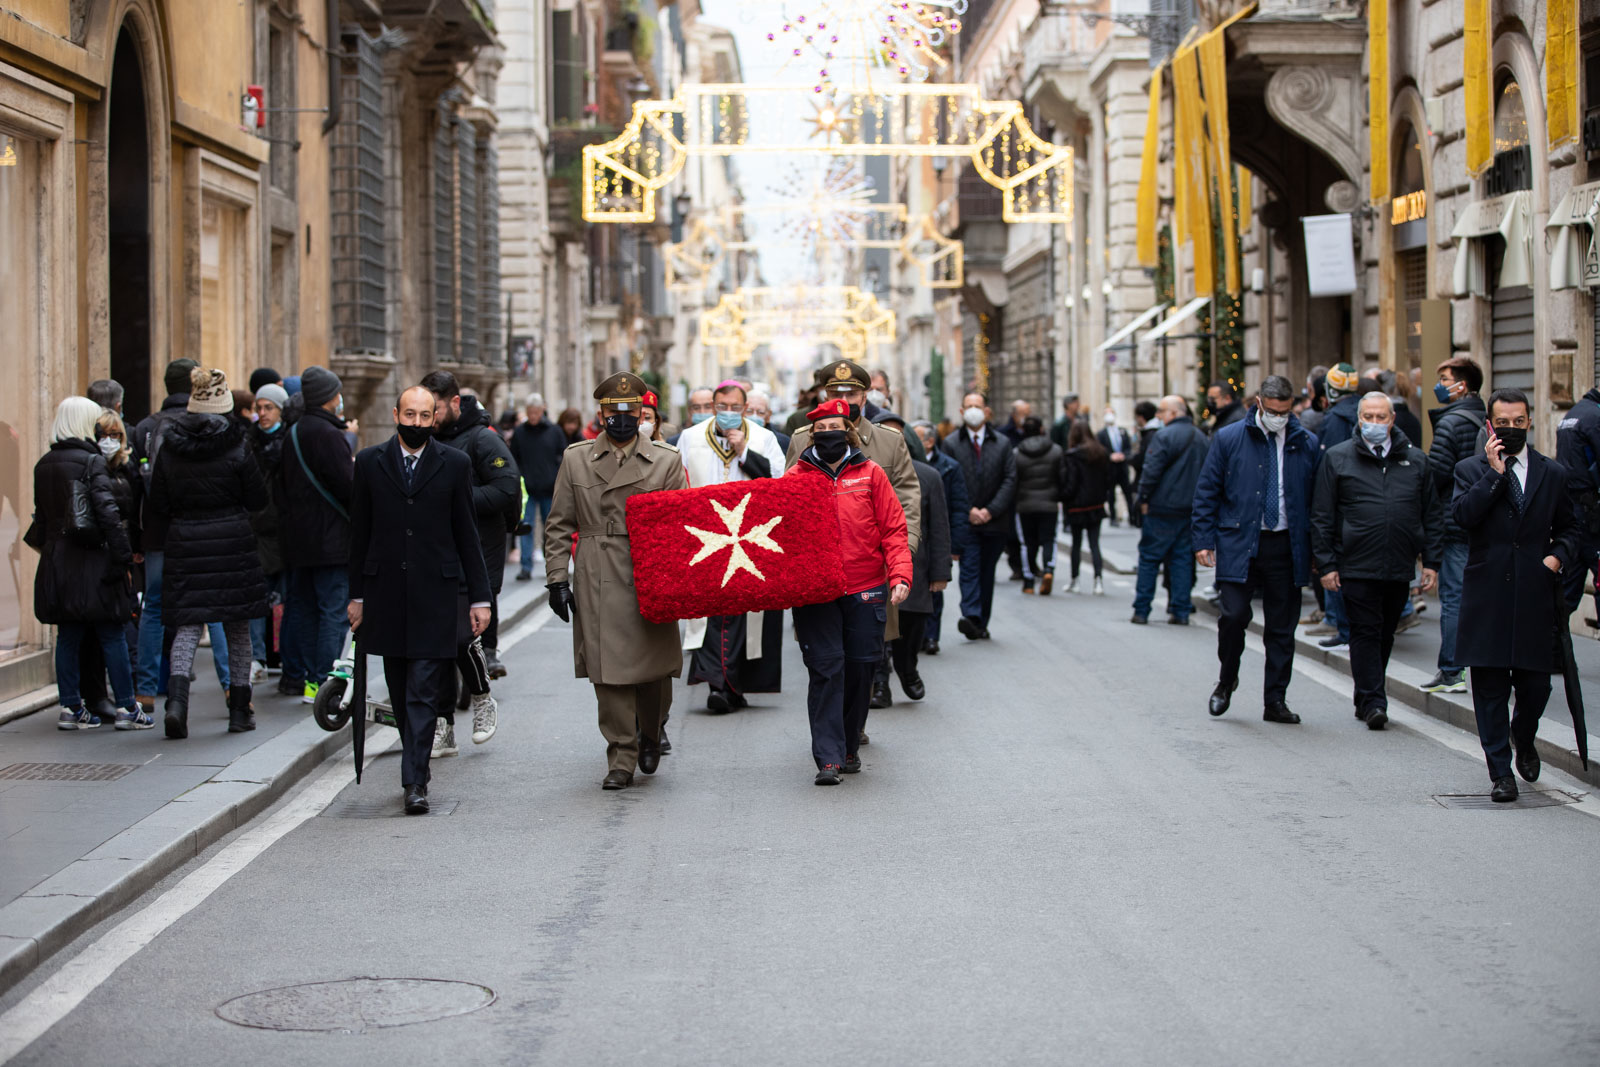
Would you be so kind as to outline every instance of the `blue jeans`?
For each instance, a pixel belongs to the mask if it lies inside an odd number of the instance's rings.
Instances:
[[[111,684],[115,706],[120,709],[131,708],[135,702],[132,670],[122,624],[115,622],[84,623],[66,622],[58,625],[55,659],[59,706],[76,709],[81,703],[79,649],[86,633],[92,630],[98,639]]]
[[[1194,563],[1189,516],[1160,515],[1153,512],[1144,516],[1139,547],[1139,561],[1133,612],[1147,618],[1151,610],[1158,573],[1164,563],[1168,568],[1170,583],[1168,610],[1170,616],[1187,619],[1194,611],[1191,595],[1194,580]]]
[[[1335,628],[1338,636],[1342,642],[1348,643],[1351,637],[1349,620],[1345,611],[1343,597],[1339,591],[1324,590],[1324,621]]]
[[[997,524],[1000,528],[994,533],[973,533],[969,537],[961,557],[959,574],[961,597],[961,611],[964,618],[976,618],[986,629],[991,618],[995,579],[995,570],[999,560],[1005,553],[1007,542],[1006,524]]]
[[[1438,670],[1447,673],[1459,672],[1462,668],[1454,662],[1464,574],[1468,556],[1468,543],[1451,541],[1445,543],[1438,579],[1440,606],[1440,626],[1441,640],[1437,663]]]
[[[145,552],[145,586],[139,622],[136,683],[138,694],[153,695],[165,694],[169,667],[165,657],[165,629],[161,620],[161,601],[164,567],[164,551]],[[224,690],[230,685],[226,638],[220,623],[211,623],[208,627],[217,679]]]
[[[542,535],[542,529],[535,521],[536,511],[541,521],[547,520],[553,503],[553,496],[536,496],[530,495],[527,499],[524,516],[524,522],[533,527]],[[534,551],[534,530],[521,536],[519,541],[520,553],[519,571],[524,574],[531,574]]]
[[[341,652],[347,631],[348,573],[343,565],[294,568],[289,574],[286,614],[293,617],[293,627],[286,625],[281,638],[283,646],[283,676],[293,680],[320,684],[331,671],[334,662]]]

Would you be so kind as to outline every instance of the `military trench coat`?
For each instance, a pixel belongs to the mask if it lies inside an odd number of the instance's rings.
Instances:
[[[635,494],[689,488],[677,448],[662,442],[637,439],[634,449],[620,466],[607,436],[567,447],[557,475],[551,510],[545,526],[546,585],[569,581],[575,599],[574,652],[576,676],[600,685],[635,685],[681,675],[683,659],[677,623],[653,624],[640,615],[626,524],[626,500]],[[574,532],[578,538],[575,556],[571,540]]]

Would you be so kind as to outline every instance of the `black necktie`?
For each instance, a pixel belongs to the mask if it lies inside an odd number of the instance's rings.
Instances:
[[[409,454],[405,456],[405,478],[408,488],[412,483],[414,478],[415,470],[418,460],[418,456]]]
[[[1508,486],[1512,502],[1519,514],[1523,512],[1525,507],[1524,493],[1523,488],[1515,474],[1515,470],[1518,460],[1515,456],[1506,460],[1506,464],[1508,480]]]

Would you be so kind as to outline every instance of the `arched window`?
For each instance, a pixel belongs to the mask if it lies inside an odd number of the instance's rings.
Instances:
[[[1494,132],[1494,161],[1487,178],[1487,193],[1491,196],[1532,188],[1532,162],[1526,115],[1521,89],[1515,80],[1507,77],[1501,86],[1496,100]]]

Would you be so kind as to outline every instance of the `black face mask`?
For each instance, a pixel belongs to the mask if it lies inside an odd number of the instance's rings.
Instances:
[[[814,436],[814,444],[819,457],[826,463],[835,463],[843,459],[849,449],[848,432],[840,430],[819,431]]]
[[[861,405],[857,404],[848,404],[849,420],[853,423],[857,421],[861,416]]]
[[[412,451],[419,449],[433,436],[434,430],[432,426],[402,424],[397,424],[397,430],[403,443]]]
[[[1527,428],[1495,427],[1493,431],[1496,437],[1504,444],[1504,456],[1513,456],[1522,452],[1526,444]]]
[[[605,424],[607,435],[612,439],[619,442],[625,443],[634,439],[638,432],[639,418],[637,414],[629,413],[615,413],[605,416]]]

